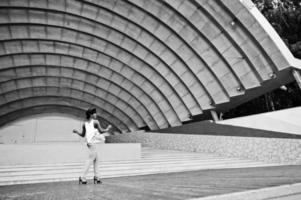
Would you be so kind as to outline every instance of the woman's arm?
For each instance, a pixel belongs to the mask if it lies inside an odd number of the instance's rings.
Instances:
[[[82,126],[82,130],[81,134],[78,130],[74,129],[73,132],[73,133],[77,134],[82,137],[84,137],[86,133],[85,125]]]
[[[95,120],[95,125],[94,123],[95,127],[96,128],[97,128],[100,134],[101,133],[109,131],[112,126],[110,125],[108,125],[106,129],[102,128],[98,120]]]

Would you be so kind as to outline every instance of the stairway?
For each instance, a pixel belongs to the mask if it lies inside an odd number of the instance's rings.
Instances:
[[[214,169],[239,168],[273,166],[278,164],[271,164],[236,158],[226,158],[214,154],[190,152],[186,152],[171,150],[162,150],[143,147],[142,152],[141,159],[137,160],[119,161],[108,161],[100,162],[100,173],[102,178],[106,178],[126,176],[144,175],[151,174],[188,171],[199,170]],[[51,164],[29,165],[5,166],[0,166],[0,185],[5,185],[24,184],[46,182],[69,181],[75,181],[81,173],[83,167],[83,163],[65,163],[63,164]],[[89,175],[89,177],[92,177],[92,166]]]

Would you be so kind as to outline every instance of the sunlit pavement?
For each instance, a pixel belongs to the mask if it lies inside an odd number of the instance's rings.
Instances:
[[[277,167],[266,167],[254,168],[232,169],[204,170],[187,172],[161,174],[115,178],[111,178],[103,179],[103,184],[94,185],[92,180],[88,180],[88,185],[79,185],[77,181],[35,184],[4,186],[0,187],[0,199],[71,199],[117,199],[131,200],[142,199],[146,200],[163,199],[195,199],[219,195],[228,195],[232,193],[251,191],[258,189],[283,185],[301,183],[301,173],[300,166],[279,166]],[[278,199],[292,199],[296,197],[283,196]],[[254,193],[256,199],[260,199],[260,194]],[[251,192],[248,197],[253,194]]]

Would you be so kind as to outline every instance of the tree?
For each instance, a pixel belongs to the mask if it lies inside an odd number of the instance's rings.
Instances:
[[[296,57],[301,59],[301,0],[253,0],[254,3],[275,29],[280,36],[286,44],[293,54]]]

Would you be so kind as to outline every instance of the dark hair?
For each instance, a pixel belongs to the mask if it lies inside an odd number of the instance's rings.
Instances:
[[[96,109],[94,108],[89,108],[86,112],[86,119],[89,119],[91,116],[92,115],[95,113],[96,113]]]

